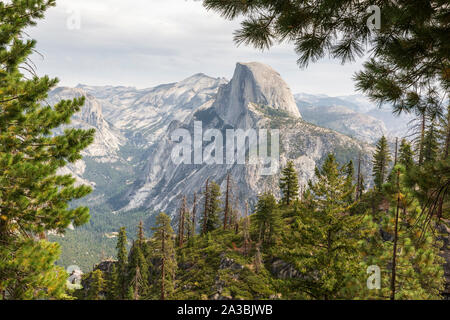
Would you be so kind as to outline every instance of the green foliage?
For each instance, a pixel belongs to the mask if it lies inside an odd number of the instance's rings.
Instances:
[[[119,274],[118,274],[116,265],[113,265],[112,269],[110,274],[107,274],[106,284],[105,285],[106,297],[104,297],[108,300],[115,300],[119,299],[120,295],[120,291],[118,279],[119,279]]]
[[[135,241],[130,251],[128,270],[129,283],[133,286],[133,294],[135,300],[137,300],[141,297],[147,296],[149,288],[148,289],[149,277],[149,268],[145,257],[143,251],[143,242],[139,241]]]
[[[298,196],[298,188],[299,190],[298,181],[298,176],[295,170],[294,164],[292,161],[288,161],[287,165],[282,171],[282,175],[280,179],[280,188],[283,194],[281,202],[286,205],[290,205]]]
[[[408,172],[400,163],[392,172],[400,172],[400,176],[392,174],[381,190],[373,190],[366,193],[356,203],[353,197],[355,191],[353,163],[339,165],[334,156],[329,154],[321,168],[316,168],[316,177],[309,184],[301,199],[294,201],[291,205],[279,204],[271,193],[261,194],[254,214],[240,220],[238,231],[220,228],[193,237],[183,247],[175,248],[175,235],[167,215],[161,214],[157,217],[152,238],[145,240],[142,223],[139,228],[138,236],[128,255],[123,245],[119,245],[122,257],[129,257],[125,299],[317,299],[388,299],[391,293],[390,284],[392,273],[394,219],[399,196],[401,200],[397,247],[397,277],[395,283],[396,299],[437,299],[443,287],[443,259],[439,257],[440,244],[432,232],[423,227],[423,220],[427,218],[422,213],[416,190],[409,187]],[[381,290],[371,290],[367,288],[368,266],[378,266],[381,270]],[[120,276],[113,267],[112,275],[107,276],[111,284],[107,286],[106,297],[115,296],[107,290],[113,290]],[[140,275],[141,270],[148,270],[148,277]],[[136,278],[142,281],[136,287]],[[139,290],[148,289],[148,293]]]
[[[178,285],[174,299],[208,299],[217,295],[228,298],[237,299],[267,299],[275,293],[270,284],[272,277],[263,264],[258,274],[256,271],[252,256],[246,256],[242,255],[243,238],[241,234],[236,235],[234,231],[221,229],[210,233],[205,237],[199,237],[193,246],[181,249],[178,256],[180,268],[177,273]]]
[[[358,293],[353,283],[362,280],[359,274],[364,265],[360,248],[363,244],[365,236],[373,234],[374,230],[367,218],[357,215],[351,215],[350,210],[355,203],[348,203],[348,198],[354,191],[353,185],[348,185],[348,165],[340,168],[336,162],[334,156],[329,155],[321,169],[316,169],[316,183],[309,182],[309,188],[302,203],[301,213],[295,220],[291,232],[286,233],[281,250],[280,258],[289,263],[303,276],[296,280],[298,288],[302,288],[310,298],[319,299],[341,299],[356,297]]]
[[[88,223],[74,230],[67,230],[63,237],[56,235],[51,235],[49,239],[60,244],[62,251],[58,264],[65,267],[72,265],[77,265],[85,272],[92,271],[94,266],[102,259],[109,258],[115,258],[117,253],[116,251],[117,239],[114,234],[122,227],[127,229],[129,243],[127,246],[128,250],[131,242],[137,238],[134,232],[136,226],[141,219],[150,225],[154,222],[155,216],[153,212],[138,210],[122,213],[112,214],[110,209],[105,206],[98,206],[91,204],[87,199],[90,206],[91,218]],[[98,196],[96,189],[88,198]]]
[[[170,298],[173,293],[175,285],[175,277],[177,266],[175,247],[174,241],[175,235],[171,225],[171,218],[162,212],[156,219],[156,225],[152,229],[154,232],[152,246],[153,253],[153,258],[158,260],[159,269],[156,273],[157,280],[155,284],[152,288],[151,295],[152,298],[161,297],[162,300]]]
[[[391,158],[387,141],[384,135],[377,143],[375,153],[373,157],[373,170],[374,182],[377,189],[381,190],[386,178],[388,174],[388,167],[391,161]]]
[[[14,300],[49,299],[50,298],[62,299],[66,298],[65,293],[67,277],[66,271],[62,268],[54,265],[60,253],[59,245],[45,241],[36,241],[29,239],[22,239],[5,245],[0,246],[0,257],[4,257],[0,262],[1,287],[5,292],[3,298]]]
[[[407,170],[409,170],[413,168],[414,164],[414,153],[411,147],[411,145],[406,139],[402,139],[402,140],[399,151],[399,164],[403,165]]]
[[[439,299],[443,288],[443,266],[444,261],[439,255],[441,245],[429,229],[423,227],[425,217],[422,213],[422,209],[413,189],[408,186],[408,179],[405,167],[397,164],[393,171],[397,173],[394,179],[385,185],[384,193],[390,203],[388,211],[376,212],[372,219],[377,221],[383,237],[377,236],[373,238],[367,254],[368,263],[379,266],[383,275],[390,275],[382,277],[381,290],[370,291],[362,289],[363,297],[367,298],[388,299],[392,294],[391,289],[393,250],[393,245],[395,230],[395,220],[397,208],[399,213],[396,260],[395,299]]]
[[[439,152],[439,148],[438,135],[436,128],[437,128],[437,124],[434,122],[432,122],[425,133],[423,150],[423,162],[426,163],[431,163],[436,161],[438,157]]]
[[[51,230],[63,233],[69,225],[79,226],[89,221],[89,210],[85,207],[70,207],[69,202],[86,196],[91,190],[88,186],[75,186],[75,179],[69,175],[58,175],[57,170],[82,158],[80,152],[93,141],[94,130],[67,129],[61,134],[53,134],[60,126],[69,124],[72,116],[81,109],[84,102],[83,98],[60,102],[53,107],[40,103],[46,99],[49,91],[56,86],[58,80],[45,77],[39,78],[33,72],[28,60],[35,47],[36,41],[25,39],[25,29],[36,24],[36,20],[42,18],[47,9],[55,5],[54,0],[13,0],[0,3],[0,187],[0,241],[2,245],[0,252],[0,292],[3,298],[10,299],[65,298],[64,289],[66,274],[53,264],[59,257],[59,245],[31,239],[45,238],[45,233]]]
[[[265,244],[269,244],[273,242],[273,237],[279,234],[282,227],[281,214],[277,207],[277,203],[275,197],[269,193],[265,193],[259,197],[256,212],[254,216],[254,220],[256,221],[258,233],[258,241]]]
[[[101,300],[104,298],[102,294],[103,290],[104,290],[105,282],[103,278],[103,274],[101,270],[94,270],[96,271],[92,272],[90,282],[90,286],[87,299],[90,300]]]
[[[204,227],[202,232],[207,233],[213,231],[220,227],[220,214],[222,210],[220,206],[222,202],[221,199],[221,195],[220,186],[214,182],[209,182],[206,191],[205,189],[204,197],[208,199],[205,204],[204,212],[201,218],[201,223]]]
[[[355,175],[353,161],[350,161],[343,169],[346,179],[347,188],[352,189],[354,185]],[[347,199],[347,200],[349,204],[353,202],[355,199],[354,192],[350,193]]]
[[[118,261],[117,266],[118,277],[117,278],[118,288],[117,297],[123,300],[128,292],[128,273],[127,275],[128,267],[128,262],[127,241],[127,237],[125,228],[121,228],[119,232],[116,249],[117,249],[117,257]]]

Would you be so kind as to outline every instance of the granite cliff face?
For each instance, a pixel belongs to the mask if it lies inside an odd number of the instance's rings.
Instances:
[[[83,151],[83,156],[95,158],[97,162],[115,162],[120,160],[117,154],[120,148],[125,142],[125,138],[118,128],[104,118],[101,102],[81,88],[72,88],[62,87],[54,90],[50,93],[48,101],[51,105],[63,100],[68,100],[85,96],[85,103],[81,111],[73,117],[70,127],[76,127],[88,129],[95,129],[96,133],[94,143],[90,145],[87,149]]]
[[[219,116],[227,123],[244,127],[250,125],[248,117],[248,107],[250,103],[288,112],[293,118],[301,118],[301,116],[289,87],[277,72],[269,66],[256,62],[250,63],[237,63],[233,78],[228,84],[220,88],[216,99],[213,106]]]
[[[289,160],[293,160],[299,172],[300,183],[305,186],[309,179],[313,178],[314,170],[329,153],[335,153],[340,161],[345,162],[352,160],[361,152],[365,165],[365,173],[369,174],[371,147],[342,134],[310,124],[302,120],[293,96],[286,84],[274,70],[267,66],[257,63],[238,63],[232,80],[226,85],[220,87],[216,99],[204,104],[183,121],[174,121],[156,145],[147,162],[143,175],[125,197],[129,201],[120,211],[127,211],[143,207],[143,208],[174,213],[182,196],[201,192],[208,178],[215,181],[225,188],[226,178],[228,173],[233,177],[235,188],[235,196],[238,200],[241,211],[247,199],[251,205],[255,204],[258,194],[270,189],[277,194],[280,169]],[[241,130],[278,129],[280,133],[280,158],[272,175],[260,174],[267,166],[260,161],[254,164],[240,164],[226,162],[226,155],[222,155],[222,164],[202,162],[194,164],[174,163],[172,153],[180,141],[172,138],[179,129],[185,129],[193,138],[196,124],[201,124],[203,133],[213,129],[221,133],[221,145],[226,146],[226,130]],[[204,139],[201,150],[214,150],[216,140]],[[247,154],[250,148],[245,146]]]

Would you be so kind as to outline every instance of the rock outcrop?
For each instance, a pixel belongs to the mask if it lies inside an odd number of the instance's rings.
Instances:
[[[221,88],[213,105],[218,114],[225,122],[234,126],[243,127],[251,127],[248,117],[248,112],[249,104],[255,104],[263,106],[268,106],[273,109],[286,111],[295,118],[302,118],[290,89],[286,83],[277,72],[269,66],[256,62],[250,63],[237,63],[235,71],[232,80],[226,85]]]

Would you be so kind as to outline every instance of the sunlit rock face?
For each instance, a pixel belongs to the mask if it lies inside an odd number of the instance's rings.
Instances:
[[[282,110],[288,112],[292,117],[300,119],[301,116],[291,91],[286,83],[277,72],[267,65],[255,62],[249,63],[237,63],[233,78],[228,84],[220,89],[213,107],[216,109],[218,114],[226,123],[244,126],[249,125],[249,118],[245,117],[248,113],[248,107],[250,103],[270,107],[277,110]]]

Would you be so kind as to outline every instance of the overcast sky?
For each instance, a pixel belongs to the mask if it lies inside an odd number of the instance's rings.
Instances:
[[[305,70],[300,69],[296,63],[297,57],[291,44],[279,45],[266,52],[261,52],[251,47],[243,46],[237,47],[232,40],[234,31],[240,23],[227,21],[214,12],[207,12],[200,1],[182,0],[57,0],[57,7],[48,10],[45,20],[39,21],[38,25],[27,32],[38,41],[37,49],[44,56],[33,55],[33,61],[38,67],[38,73],[58,77],[61,85],[74,86],[80,83],[94,85],[122,85],[143,88],[151,87],[159,84],[179,81],[193,74],[201,72],[211,76],[231,78],[236,62],[258,61],[269,65],[279,72],[289,85],[294,93],[303,92],[316,94],[321,93],[331,95],[346,95],[355,93],[352,75],[361,68],[361,61],[343,66],[338,61],[326,59],[311,65]]]

